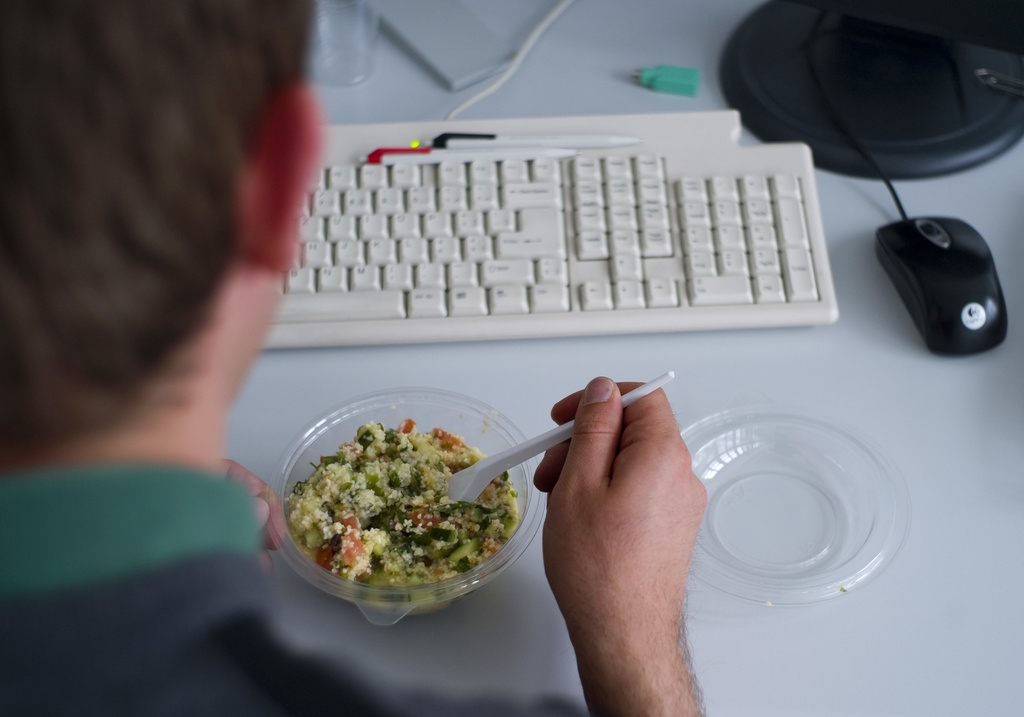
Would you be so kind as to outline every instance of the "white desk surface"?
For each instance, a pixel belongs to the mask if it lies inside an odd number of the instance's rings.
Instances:
[[[874,229],[897,218],[882,183],[818,172],[818,184],[841,315],[836,325],[816,328],[268,352],[260,359],[231,418],[229,455],[268,476],[284,448],[308,419],[347,398],[378,389],[420,385],[467,393],[496,407],[532,436],[550,427],[549,404],[601,373],[621,380],[645,380],[673,368],[680,376],[666,388],[682,426],[755,394],[810,415],[838,421],[877,444],[900,469],[908,485],[913,513],[909,539],[895,562],[863,588],[815,606],[784,608],[747,605],[691,579],[688,622],[694,665],[710,715],[1007,715],[1024,713],[1024,617],[1024,234],[1024,144],[995,161],[957,176],[897,184],[909,213],[957,216],[975,225],[993,249],[1008,304],[1009,336],[992,352],[965,358],[941,358],[928,353],[873,252]],[[505,692],[528,697],[551,693],[582,701],[572,650],[543,574],[539,536],[522,559],[496,581],[444,611],[381,628],[369,625],[355,609],[310,587],[279,562],[280,627],[298,644],[340,659],[355,660],[408,685],[431,685],[453,692]],[[579,0],[553,25],[505,88],[466,111],[464,118],[701,110],[725,107],[717,79],[717,57],[729,32],[755,4],[749,0]],[[453,95],[384,38],[373,77],[351,89],[320,89],[328,120],[334,123],[439,119],[480,86]],[[518,45],[554,0],[464,0],[497,33]],[[655,94],[629,81],[632,69],[664,63],[701,68],[702,80],[697,98]]]

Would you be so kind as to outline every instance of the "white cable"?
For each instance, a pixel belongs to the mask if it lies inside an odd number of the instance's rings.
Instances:
[[[518,68],[522,61],[542,34],[574,0],[561,0],[534,29],[517,52],[507,68],[495,82],[484,90],[468,99],[453,109],[447,116],[447,120],[453,119],[464,110],[497,90]]]

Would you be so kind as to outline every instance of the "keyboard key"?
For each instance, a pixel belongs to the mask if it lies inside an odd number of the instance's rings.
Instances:
[[[750,253],[749,258],[751,273],[756,276],[775,275],[781,275],[781,266],[779,260],[778,252],[773,249],[757,249]]]
[[[643,179],[652,178],[663,182],[665,177],[661,159],[654,155],[645,154],[634,157],[635,174],[638,179]]]
[[[381,271],[379,267],[375,266],[363,266],[352,267],[351,272],[350,285],[352,291],[379,291],[382,289],[381,280]]]
[[[420,223],[419,215],[402,213],[391,216],[391,235],[396,239],[417,238],[421,236]]]
[[[359,238],[365,241],[389,238],[387,217],[379,214],[361,216],[358,220],[358,228]]]
[[[309,241],[304,246],[304,253],[302,261],[302,266],[315,268],[319,268],[332,265],[332,256],[331,245],[322,241]]]
[[[378,214],[390,215],[404,212],[404,192],[400,189],[389,188],[377,190],[375,194],[375,208]]]
[[[327,175],[327,188],[337,191],[344,191],[357,188],[357,174],[356,167],[352,165],[336,165],[328,168]]]
[[[409,188],[406,193],[406,208],[409,213],[418,214],[422,214],[435,211],[436,207],[435,196],[434,190],[428,187],[421,187]]]
[[[453,237],[452,220],[452,215],[440,212],[430,212],[423,215],[423,229],[424,235],[428,238]]]
[[[568,285],[568,269],[566,260],[555,258],[545,258],[536,262],[536,277],[538,284],[553,284]]]
[[[434,263],[443,264],[447,264],[461,260],[461,244],[459,240],[452,237],[438,237],[430,241],[431,253],[431,258]]]
[[[469,204],[474,210],[481,211],[495,210],[500,208],[499,199],[495,185],[479,184],[471,186],[469,200]]]
[[[348,290],[347,270],[345,268],[328,266],[320,269],[317,273],[317,287],[319,292],[335,292]]]
[[[418,264],[424,264],[430,261],[429,247],[427,240],[417,237],[412,239],[404,239],[398,242],[398,259],[401,263],[413,265]]]
[[[786,174],[780,174],[772,176],[770,180],[770,185],[773,195],[776,199],[783,198],[789,198],[802,199],[802,194],[800,188],[799,181],[795,176]]]
[[[420,186],[421,182],[421,170],[420,166],[412,164],[396,164],[391,167],[391,186],[398,189],[405,189]]]
[[[639,236],[638,232],[630,230],[617,230],[612,232],[608,235],[611,254],[613,256],[622,255],[622,254],[640,257],[641,253]]]
[[[495,242],[495,251],[497,259],[537,258],[548,257],[566,258],[564,234],[561,214],[553,209],[529,209],[519,212],[520,231],[516,232],[499,234]]]
[[[685,201],[680,208],[680,221],[684,227],[700,226],[711,227],[711,217],[708,206],[704,202],[696,201]]]
[[[461,162],[450,162],[446,161],[437,165],[437,181],[440,186],[453,186],[466,187],[468,183],[466,175],[466,166]]]
[[[447,316],[446,295],[444,289],[416,289],[408,294],[408,317],[413,318],[442,318]]]
[[[500,285],[489,289],[489,303],[490,313],[494,315],[525,314],[530,312],[526,286],[508,285]]]
[[[356,320],[401,319],[406,317],[405,302],[405,293],[400,291],[365,291],[363,292],[335,292],[312,295],[304,294],[288,294],[283,297],[279,310],[281,317],[305,320],[316,319],[342,321]]]
[[[343,209],[345,215],[360,217],[370,214],[372,209],[371,202],[371,191],[360,189],[351,190],[345,191],[343,195]]]
[[[356,218],[351,216],[334,215],[327,220],[327,239],[331,242],[336,242],[348,240],[357,240],[357,231]]]
[[[469,166],[469,177],[471,185],[498,185],[498,174],[497,163],[489,160],[473,160]]]
[[[556,160],[549,158],[539,158],[531,161],[531,178],[534,183],[548,183],[556,185],[561,185],[561,175],[560,164]]]
[[[387,167],[381,164],[366,164],[359,167],[359,188],[368,190],[381,189],[388,186]]]
[[[664,279],[649,279],[644,282],[646,303],[649,308],[662,308],[675,307],[679,305],[679,297],[675,281]]]
[[[529,170],[526,160],[516,159],[509,159],[501,162],[499,171],[500,175],[501,184],[527,183],[530,181]]]
[[[606,225],[610,231],[621,230],[637,230],[639,227],[636,211],[632,205],[618,205],[606,208]]]
[[[455,216],[455,234],[461,237],[473,235],[480,235],[485,233],[483,212],[478,211],[460,211]]]
[[[740,181],[741,193],[744,201],[747,202],[754,200],[770,200],[770,195],[768,182],[766,177],[758,175],[744,175]]]
[[[691,279],[688,283],[690,302],[692,306],[704,306],[754,303],[749,279],[744,275],[730,275],[728,276],[702,276]]]
[[[770,202],[764,199],[748,199],[743,206],[743,214],[745,222],[749,224],[765,223],[770,224],[774,221]]]
[[[480,287],[463,287],[448,291],[447,295],[449,316],[480,316],[487,315],[488,311],[486,290]]]
[[[651,228],[643,231],[639,234],[642,256],[650,258],[657,257],[669,257],[673,255],[673,250],[670,232],[665,228]]]
[[[609,253],[608,244],[605,238],[605,233],[598,231],[587,231],[576,234],[576,245],[577,257],[582,261],[603,260],[609,258]]]
[[[473,286],[479,286],[477,266],[474,262],[455,262],[447,265],[447,285],[451,288]]]
[[[642,264],[640,258],[632,255],[624,254],[618,254],[613,257],[609,267],[613,283],[632,280],[638,281],[643,278],[643,273]]]
[[[715,201],[712,205],[712,210],[713,222],[715,226],[728,224],[738,226],[742,226],[742,217],[738,202],[733,200],[725,200],[721,199]]]
[[[506,185],[501,188],[502,206],[507,209],[519,209],[531,207],[561,207],[561,189],[554,184],[540,183],[531,183],[523,184]]]
[[[610,156],[603,159],[603,168],[605,181],[609,184],[619,180],[624,181],[629,184],[633,184],[633,175],[630,158],[623,156]],[[657,158],[652,156],[653,161],[657,163]]]
[[[594,282],[592,281],[583,283],[580,288],[581,307],[584,311],[601,310],[613,310],[612,288],[610,284],[605,282]]]
[[[774,251],[778,248],[776,240],[774,228],[770,225],[766,225],[756,224],[749,227],[747,231],[748,248],[752,251],[762,249]]]
[[[767,303],[782,303],[786,301],[781,277],[777,275],[759,275],[754,278],[753,285],[754,295],[756,303],[762,304]]]
[[[737,225],[723,225],[715,228],[714,232],[715,248],[718,251],[734,250],[745,251],[746,247],[744,233],[741,227]]]
[[[446,287],[445,276],[445,266],[440,264],[422,264],[414,267],[414,278],[416,287],[425,289],[430,288],[443,289]]]
[[[683,243],[686,253],[703,252],[715,252],[715,247],[713,243],[711,229],[701,226],[687,227],[683,233]]]
[[[286,285],[286,292],[291,293],[311,294],[316,292],[316,273],[314,269],[306,267],[293,269],[288,273]]]
[[[343,267],[353,267],[365,265],[364,243],[357,241],[344,240],[334,244],[334,262],[336,266]]]
[[[685,262],[688,277],[709,276],[714,276],[716,267],[715,256],[713,252],[697,251],[687,254]]]
[[[685,177],[677,183],[677,199],[680,204],[692,201],[706,204],[708,200],[706,185],[703,179],[692,177]]]
[[[597,181],[601,181],[602,177],[600,163],[597,158],[590,156],[580,156],[575,158],[571,162],[573,179],[576,183],[589,180]]]
[[[388,239],[374,239],[367,244],[367,263],[372,265],[383,266],[397,263],[397,247],[396,242]]]
[[[733,177],[723,176],[714,176],[709,183],[710,189],[710,194],[712,201],[729,200],[738,202],[739,198],[739,194],[736,181]]]
[[[640,281],[619,281],[614,284],[613,289],[613,298],[615,309],[621,310],[636,309],[642,309],[646,307],[645,299],[641,283]]]
[[[546,284],[542,283],[529,288],[530,309],[532,313],[546,313],[565,312],[570,310],[569,291],[567,286],[560,284]]]
[[[532,261],[520,259],[518,260],[497,260],[485,261],[482,265],[482,284],[486,287],[511,284],[527,286],[535,283],[534,267]]]
[[[736,274],[746,276],[750,273],[747,260],[747,255],[745,251],[729,250],[718,253],[718,260],[719,275],[729,275]]]
[[[466,191],[463,187],[455,186],[447,186],[439,188],[439,211],[452,213],[468,209],[469,207]]]
[[[487,231],[493,235],[502,232],[510,232],[516,230],[515,212],[511,210],[503,209],[488,211],[486,217]]]
[[[787,247],[781,251],[783,274],[785,284],[787,300],[791,302],[816,301],[818,297],[810,253],[805,249],[797,247]]]
[[[398,264],[393,264],[384,268],[382,286],[383,290],[393,290],[410,291],[414,288],[413,277],[413,267],[410,265]]]
[[[323,217],[316,216],[314,217],[308,217],[300,221],[299,232],[299,239],[303,242],[324,241],[326,237],[325,234],[325,222]]]
[[[800,201],[792,198],[788,199],[781,199],[776,202],[776,225],[778,229],[778,235],[783,246],[809,247],[809,239],[803,213],[803,207]]]
[[[341,213],[341,202],[339,192],[331,190],[319,190],[314,193],[313,199],[312,210],[313,216],[326,217]]]
[[[491,238],[486,236],[471,236],[465,238],[463,242],[464,254],[464,260],[479,263],[494,258]]]

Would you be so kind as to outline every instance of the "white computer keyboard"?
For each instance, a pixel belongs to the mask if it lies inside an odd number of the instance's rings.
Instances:
[[[267,343],[270,348],[450,341],[812,325],[834,322],[838,315],[809,149],[796,143],[739,146],[740,120],[735,111],[328,126],[323,171],[315,180],[301,218],[296,263],[283,282],[285,295]],[[364,165],[364,158],[377,147],[407,147],[412,140],[427,142],[442,132],[484,132],[506,135],[569,134],[628,135],[644,139],[642,145],[586,151],[570,159],[481,159],[455,165]]]

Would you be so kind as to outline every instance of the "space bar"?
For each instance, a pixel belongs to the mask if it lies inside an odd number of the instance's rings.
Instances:
[[[286,294],[283,298],[277,314],[278,321],[293,322],[332,320],[391,319],[400,319],[406,316],[404,295],[403,291],[386,290],[382,291],[361,291],[312,294]]]

